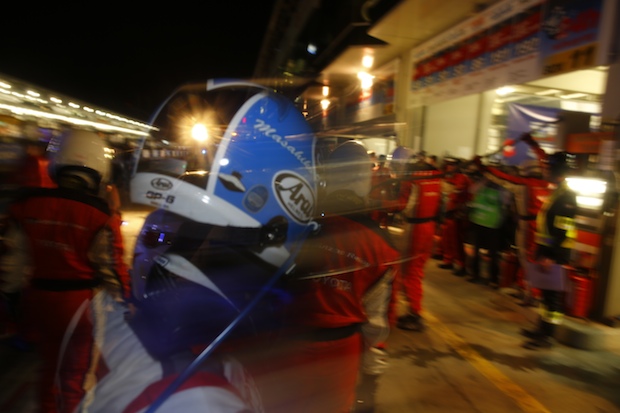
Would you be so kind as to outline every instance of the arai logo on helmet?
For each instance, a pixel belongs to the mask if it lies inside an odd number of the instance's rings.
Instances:
[[[156,189],[161,190],[168,190],[172,188],[173,186],[172,182],[165,178],[159,177],[152,180],[151,181],[151,186]]]
[[[282,172],[275,176],[273,184],[275,193],[280,204],[294,220],[303,223],[309,222],[313,217],[314,207],[315,203],[314,194],[312,189],[304,178],[291,171]]]

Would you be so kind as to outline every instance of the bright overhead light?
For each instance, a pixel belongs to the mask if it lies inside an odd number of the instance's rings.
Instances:
[[[505,96],[514,92],[515,92],[516,89],[513,87],[509,86],[506,86],[496,89],[496,94],[500,96]]]
[[[327,99],[322,99],[320,103],[323,110],[327,110],[330,104],[330,101]]]
[[[198,123],[193,126],[191,131],[191,135],[193,139],[199,142],[202,142],[208,139],[208,134],[206,126],[203,124]]]
[[[366,72],[359,72],[358,75],[357,75],[361,82],[361,85],[362,89],[369,89],[372,87],[373,83],[374,76],[373,76]]]
[[[603,204],[603,199],[601,198],[590,197],[584,196],[579,196],[579,195],[575,197],[578,204],[579,205],[588,208],[600,208]]]
[[[607,188],[607,182],[599,179],[589,178],[568,177],[566,180],[568,187],[580,194],[602,194],[606,192]]]
[[[326,97],[329,95],[329,86],[323,86],[322,89],[322,94],[325,98]]]
[[[560,97],[564,99],[574,99],[584,97],[588,95],[585,93],[573,93],[571,94],[561,95]]]
[[[57,120],[77,125],[86,126],[91,126],[104,131],[112,131],[121,132],[141,136],[148,136],[148,133],[103,123],[95,122],[79,118],[69,117],[71,116],[58,115],[53,113],[40,111],[22,107],[0,103],[0,109],[7,110],[18,115],[27,115],[41,118]]]
[[[537,95],[544,96],[556,94],[557,93],[561,91],[554,89],[547,89],[537,92],[534,93]]]
[[[370,55],[364,55],[362,59],[362,66],[366,68],[370,68],[373,66],[374,62],[374,57]]]

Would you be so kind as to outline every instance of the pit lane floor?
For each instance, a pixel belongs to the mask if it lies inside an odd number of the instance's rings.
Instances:
[[[429,260],[426,269],[424,307],[427,328],[423,333],[393,330],[388,340],[390,366],[379,382],[376,413],[447,412],[495,413],[499,412],[620,413],[620,336],[612,335],[604,349],[584,350],[558,343],[550,350],[531,351],[520,347],[523,340],[519,333],[520,327],[530,327],[536,313],[531,308],[521,307],[511,296],[487,286],[469,283],[465,280],[437,267],[438,261]],[[0,345],[0,413],[29,413],[37,411],[34,389],[37,378],[38,359],[36,353],[14,349],[4,339]],[[129,260],[136,235],[145,216],[145,211],[124,211],[127,254]],[[282,413],[271,409],[279,393],[273,377],[257,377],[257,382],[263,391],[267,413]]]

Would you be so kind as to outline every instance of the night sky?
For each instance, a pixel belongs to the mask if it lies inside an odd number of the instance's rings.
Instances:
[[[4,74],[127,116],[146,121],[157,107],[174,89],[184,83],[220,77],[249,79],[252,75],[269,21],[275,0],[257,1],[219,1],[202,1],[199,6],[175,2],[167,2],[141,10],[118,7],[112,9],[110,3],[92,3],[79,11],[63,8],[56,2],[41,7],[28,2],[29,8],[4,17],[0,30],[0,77]],[[107,9],[96,9],[105,5]]]

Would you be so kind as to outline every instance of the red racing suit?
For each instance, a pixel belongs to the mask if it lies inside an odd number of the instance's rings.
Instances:
[[[424,170],[413,171],[401,184],[401,190],[399,196],[399,206],[408,224],[406,230],[407,244],[404,255],[407,260],[403,263],[402,278],[402,285],[412,313],[419,314],[422,308],[424,267],[431,254],[437,218],[441,201],[441,172],[430,165],[426,165]]]
[[[106,202],[102,199],[72,190],[57,188],[36,188],[28,190],[10,206],[9,217],[14,231],[23,242],[8,253],[23,257],[31,266],[30,274],[24,274],[24,268],[16,269],[6,276],[14,279],[28,277],[24,281],[27,285],[23,293],[23,322],[33,333],[42,356],[41,398],[44,412],[71,412],[83,395],[86,375],[93,348],[92,325],[86,317],[75,323],[74,315],[85,308],[97,289],[106,289],[119,301],[130,298],[130,279],[127,266],[123,259],[123,242],[120,230],[120,218],[115,214],[110,214]],[[57,407],[61,391],[54,384],[56,373],[61,382],[63,406]],[[62,344],[66,330],[72,330],[72,340]],[[57,371],[58,360],[64,356],[64,369]]]
[[[469,188],[471,183],[469,178],[464,173],[457,172],[444,175],[443,184],[443,189],[446,197],[445,214],[445,221],[442,233],[442,243],[443,262],[447,264],[454,264],[459,267],[463,267],[465,263],[465,255],[464,246],[467,223],[467,205],[470,200],[470,195]]]
[[[283,385],[292,387],[282,389],[282,393],[288,395],[290,402],[282,411],[308,412],[349,412],[354,403],[356,383],[364,350],[385,340],[389,331],[387,308],[395,293],[391,287],[398,265],[399,253],[386,238],[387,234],[368,216],[331,216],[321,222],[321,230],[317,236],[307,240],[297,260],[301,280],[298,285],[294,306],[292,324],[302,330],[288,367],[292,375],[289,380],[283,380]],[[374,287],[381,283],[386,287],[379,295]]]

